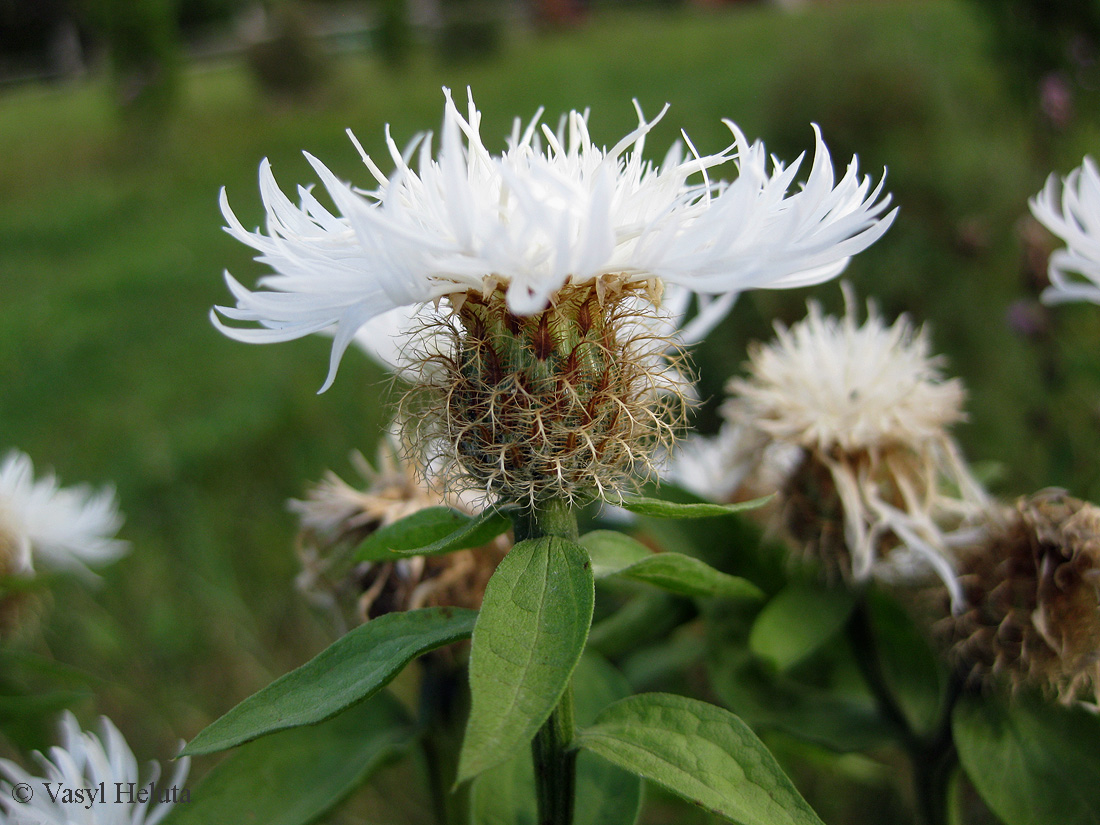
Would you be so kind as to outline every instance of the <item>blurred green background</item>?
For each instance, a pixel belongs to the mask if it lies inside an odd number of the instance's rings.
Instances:
[[[263,270],[223,230],[216,199],[222,185],[246,226],[262,222],[255,170],[266,155],[286,192],[315,179],[300,151],[309,150],[345,179],[368,181],[344,128],[350,127],[373,155],[384,160],[383,126],[388,122],[399,145],[441,122],[443,86],[474,89],[487,144],[499,150],[513,118],[590,107],[592,136],[609,146],[636,124],[632,97],[651,115],[668,101],[671,109],[646,146],[656,161],[683,128],[704,154],[726,145],[725,116],[788,162],[812,146],[811,122],[819,122],[839,168],[858,153],[861,169],[886,182],[902,212],[886,237],[852,262],[846,275],[859,295],[930,324],[934,345],[969,388],[969,421],[957,431],[967,455],[1006,499],[1056,484],[1083,498],[1100,499],[1100,308],[1088,304],[1045,309],[1037,301],[1053,239],[1028,219],[1027,202],[1052,170],[1064,175],[1100,144],[1091,52],[1065,62],[1065,52],[1019,51],[999,12],[1026,4],[925,0],[698,6],[594,3],[585,10],[548,2],[542,9],[443,5],[432,29],[403,22],[401,3],[271,7],[260,30],[255,9],[207,0],[193,21],[167,1],[131,4],[149,16],[130,21],[126,2],[88,4],[80,18],[92,70],[75,78],[8,80],[0,92],[0,451],[17,446],[68,482],[115,483],[127,520],[121,534],[134,548],[93,586],[60,578],[38,626],[21,645],[86,673],[94,696],[79,707],[85,718],[105,712],[122,728],[140,759],[161,758],[243,697],[310,656],[332,639],[329,626],[309,612],[295,590],[294,519],[284,505],[330,468],[350,479],[349,451],[372,453],[392,392],[384,375],[356,352],[346,355],[334,388],[319,397],[330,345],[320,338],[267,347],[238,344],[218,334],[206,318],[212,305],[229,302],[223,268],[250,285]],[[841,291],[833,283],[810,290],[745,294],[728,320],[697,352],[704,399],[696,424],[713,432],[724,380],[740,368],[748,339],[769,337],[772,320],[797,321],[811,296],[839,309]],[[1073,29],[1072,3],[1066,18],[1029,31],[1047,47]],[[11,74],[40,71],[26,54],[0,64]],[[829,788],[806,787],[807,797],[827,815]],[[655,806],[650,821],[682,821],[682,811]],[[10,0],[0,21],[18,20]]]

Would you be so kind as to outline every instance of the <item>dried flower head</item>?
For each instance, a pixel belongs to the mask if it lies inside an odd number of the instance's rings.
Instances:
[[[530,502],[595,494],[615,497],[673,429],[682,404],[664,356],[676,342],[662,333],[678,310],[659,316],[666,285],[698,295],[698,320],[711,325],[742,288],[813,285],[837,275],[853,255],[879,238],[894,219],[880,186],[859,177],[854,160],[839,182],[819,132],[812,167],[801,189],[790,194],[801,159],[790,167],[769,160],[760,142],[750,144],[732,122],[733,143],[716,154],[703,156],[674,145],[659,168],[643,159],[644,139],[656,123],[640,116],[637,128],[608,150],[590,140],[587,115],[572,111],[556,132],[540,124],[541,112],[526,126],[517,121],[502,155],[490,154],[480,136],[480,115],[471,98],[464,118],[447,92],[440,153],[433,158],[430,137],[417,138],[404,153],[386,136],[396,172],[387,177],[365,152],[360,152],[377,185],[371,190],[354,190],[309,156],[339,213],[328,212],[306,188],[297,207],[279,191],[266,160],[261,167],[261,192],[268,214],[267,233],[246,231],[222,199],[228,230],[276,270],[253,292],[226,276],[237,306],[216,308],[228,320],[259,323],[260,329],[225,326],[215,313],[213,322],[229,336],[251,342],[285,341],[330,328],[335,333],[327,387],[348,344],[364,324],[399,307],[414,307],[421,322],[412,351],[401,354],[417,380],[432,388],[417,419],[427,418],[426,443],[442,437],[451,466],[446,475],[501,499]],[[711,171],[730,163],[739,171],[733,183],[713,182]]]
[[[994,524],[985,538],[960,552],[959,577],[965,608],[941,622],[939,628],[949,647],[951,660],[970,681],[987,687],[1001,681],[1014,690],[1031,686],[1068,702],[1090,691],[1092,700],[1100,703],[1100,508],[1052,489],[1019,500],[1015,508]]]
[[[388,562],[355,562],[352,555],[357,546],[374,531],[428,507],[449,506],[472,515],[477,508],[468,498],[445,495],[431,477],[417,471],[406,458],[397,434],[392,431],[379,447],[376,469],[358,454],[352,459],[367,482],[366,489],[355,489],[331,472],[308,492],[306,500],[290,501],[290,508],[300,516],[298,551],[303,566],[296,586],[315,605],[331,613],[342,630],[350,621],[361,622],[385,613],[434,606],[479,607],[487,581],[509,546],[502,537],[490,545],[435,557],[411,557]]]
[[[1050,175],[1043,190],[1030,200],[1033,215],[1052,232],[1066,242],[1067,247],[1053,253],[1049,262],[1048,273],[1051,284],[1041,296],[1048,304],[1083,300],[1100,304],[1100,173],[1091,157],[1086,157],[1082,165],[1071,172],[1061,181],[1055,174]]]
[[[959,380],[943,378],[940,359],[929,355],[928,337],[902,316],[889,327],[869,303],[866,323],[857,323],[850,294],[846,294],[847,310],[842,319],[824,315],[819,305],[810,302],[808,317],[790,329],[778,324],[776,341],[750,349],[749,377],[731,380],[723,413],[728,421],[741,429],[741,459],[748,463],[750,483],[753,476],[782,476],[779,500],[782,524],[794,543],[823,564],[827,573],[858,582],[875,576],[907,578],[930,566],[956,592],[948,548],[965,533],[956,532],[988,507],[988,497],[969,473],[947,428],[962,418],[963,389]]]
[[[0,822],[17,825],[156,825],[168,815],[174,803],[190,792],[182,787],[191,761],[186,757],[178,760],[175,772],[165,787],[142,800],[136,792],[160,777],[160,765],[153,761],[143,780],[140,776],[137,760],[120,732],[107,718],[101,717],[101,735],[82,731],[72,713],[66,712],[61,719],[61,745],[51,748],[47,754],[34,754],[45,773],[41,777],[33,776],[10,760],[0,760]],[[84,791],[83,805],[63,796],[63,790]],[[96,791],[97,797],[89,798],[88,791]],[[131,788],[136,790],[132,797],[125,792]],[[53,793],[45,786],[52,785]]]

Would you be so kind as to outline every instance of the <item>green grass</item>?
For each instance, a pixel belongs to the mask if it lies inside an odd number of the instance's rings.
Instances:
[[[702,152],[725,145],[727,116],[788,160],[813,144],[809,122],[820,122],[839,166],[854,152],[875,177],[888,165],[888,184],[903,212],[887,237],[853,263],[848,274],[859,295],[877,297],[888,314],[906,311],[932,323],[934,342],[970,388],[970,422],[960,431],[969,457],[1002,465],[998,491],[1008,497],[1058,483],[1085,497],[1099,497],[1100,399],[1100,311],[1088,305],[1048,312],[1051,333],[1036,342],[1015,336],[1002,319],[1012,301],[1035,299],[1020,271],[1021,248],[1013,229],[1049,170],[1068,171],[1096,141],[1099,124],[1082,122],[1037,155],[1027,121],[1014,107],[984,48],[984,31],[966,6],[948,2],[825,5],[791,16],[761,6],[708,13],[604,13],[577,31],[540,36],[514,34],[499,58],[467,68],[441,67],[422,55],[405,74],[391,74],[364,57],[345,58],[322,99],[305,108],[265,102],[235,64],[189,72],[181,109],[162,132],[143,132],[119,123],[101,85],[12,90],[0,99],[0,349],[0,450],[16,445],[69,481],[115,482],[128,519],[122,535],[134,544],[132,555],[106,571],[99,588],[64,582],[33,646],[98,678],[95,708],[116,718],[142,755],[165,754],[235,702],[326,644],[327,630],[309,615],[294,591],[293,521],[283,503],[330,467],[348,475],[348,451],[370,449],[387,414],[385,380],[366,360],[350,352],[333,389],[317,397],[327,366],[328,343],[319,339],[266,347],[245,346],[218,335],[206,318],[210,307],[230,298],[219,275],[226,267],[248,284],[261,271],[222,230],[216,195],[223,184],[246,226],[261,222],[256,165],[268,155],[285,190],[314,179],[299,151],[309,149],[343,177],[366,178],[343,129],[351,126],[371,153],[385,158],[381,127],[388,121],[399,144],[441,121],[441,86],[475,89],[487,141],[544,104],[550,114],[591,105],[594,137],[612,143],[636,123],[630,99],[636,95],[648,114],[670,101],[672,108],[648,146],[656,159],[684,127]],[[711,427],[722,383],[743,361],[745,339],[768,336],[771,319],[798,320],[808,292],[748,294],[700,355],[706,404],[700,426]],[[829,285],[812,293],[836,308],[840,291]]]

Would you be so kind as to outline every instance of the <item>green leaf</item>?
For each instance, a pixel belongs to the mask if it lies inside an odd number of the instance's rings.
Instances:
[[[855,696],[844,684],[834,685],[832,676],[823,683],[812,686],[804,684],[781,672],[749,650],[748,640],[756,615],[746,604],[714,601],[707,604],[707,663],[712,687],[725,705],[757,728],[765,727],[780,730],[801,740],[811,742],[841,753],[865,751],[894,741],[896,731],[879,716],[870,695]],[[834,654],[835,644],[817,654]],[[845,671],[844,662],[837,661],[838,671]],[[850,656],[845,645],[837,652]],[[818,673],[831,674],[833,667]]]
[[[488,509],[474,518],[446,507],[431,507],[416,512],[400,520],[375,531],[358,547],[354,555],[355,561],[385,561],[406,556],[423,555],[440,555],[486,544],[512,527],[504,508]]]
[[[612,530],[596,530],[587,533],[580,537],[579,542],[589,553],[592,563],[592,572],[596,580],[608,577],[627,567],[652,555],[653,550],[626,534]]]
[[[318,723],[377,692],[392,680],[409,661],[427,651],[469,637],[478,612],[459,608],[427,608],[420,610],[383,615],[351,631],[306,664],[283,676],[242,702],[198,734],[184,750],[184,754],[195,755],[217,752],[283,729]]]
[[[616,576],[652,585],[673,593],[695,597],[720,597],[725,599],[758,602],[763,600],[764,594],[759,588],[745,579],[720,572],[700,560],[677,553],[657,553],[617,572]]]
[[[722,708],[689,698],[667,694],[641,694],[617,702],[600,714],[594,725],[579,732],[578,744],[619,766],[658,783],[691,802],[742,825],[821,825],[821,821],[801,796],[765,746],[740,719]]]
[[[1036,700],[1009,703],[997,697],[966,696],[956,707],[953,717],[953,731],[962,766],[989,807],[1008,825],[1098,825],[1100,817],[1100,718],[1080,707],[1068,707]]]
[[[594,586],[587,552],[579,544],[557,537],[544,537],[520,542],[508,553],[488,583],[473,636],[470,658],[471,710],[460,756],[457,782],[462,782],[508,759],[514,750],[528,743],[557,704],[582,653],[591,623],[594,599]]]
[[[668,635],[674,628],[695,617],[697,612],[693,605],[683,598],[653,589],[645,589],[624,604],[609,616],[593,623],[587,646],[610,658],[619,658]]]
[[[654,553],[644,545],[625,534],[607,530],[597,530],[583,535],[580,540],[591,556],[594,576],[598,579],[614,576],[644,583],[678,594],[695,597],[720,597],[733,599],[762,600],[764,595],[752,582],[716,570],[700,560],[675,552]]]
[[[286,731],[246,745],[211,769],[195,787],[189,789],[189,800],[175,805],[161,825],[304,825],[315,822],[357,788],[372,772],[400,754],[413,740],[416,728],[400,704],[385,692],[319,725]]]
[[[583,752],[578,755],[574,825],[633,825],[641,808],[642,781],[639,777],[589,753]],[[537,808],[531,755],[524,751],[513,756],[510,760],[479,775],[471,785],[471,822],[481,825],[537,825]],[[578,725],[590,724],[607,705],[630,694],[630,686],[616,669],[600,657],[587,653],[581,658],[573,677],[575,716]]]
[[[681,519],[722,516],[758,508],[767,503],[773,497],[769,495],[758,499],[731,504],[719,504],[706,502],[678,503],[650,497],[634,497],[623,499],[622,506],[627,510],[642,515],[663,518]]]
[[[847,590],[833,589],[810,583],[796,582],[787,586],[767,603],[755,621],[749,639],[750,649],[757,655],[771,662],[781,671],[788,670],[813,654],[841,630],[855,606],[854,596]]]

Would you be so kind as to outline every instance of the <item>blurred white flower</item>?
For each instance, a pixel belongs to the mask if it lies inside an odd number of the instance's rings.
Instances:
[[[32,775],[11,761],[0,759],[0,821],[12,825],[155,825],[169,813],[174,796],[177,802],[186,791],[183,786],[189,767],[189,757],[180,759],[173,775],[166,785],[142,796],[160,776],[160,765],[152,762],[145,777],[141,777],[137,760],[119,730],[105,717],[101,717],[101,735],[82,731],[71,713],[66,712],[61,719],[61,744],[35,756],[44,772],[41,777]],[[80,791],[80,801],[76,801],[75,791]]]
[[[88,572],[89,567],[113,561],[127,551],[128,543],[112,538],[122,523],[113,488],[107,486],[96,492],[86,485],[62,488],[50,473],[35,481],[32,460],[24,453],[13,450],[8,453],[0,464],[0,573],[27,575],[33,572],[37,564],[56,569]]]
[[[781,487],[802,460],[802,449],[792,444],[775,441],[750,425],[726,421],[715,435],[691,434],[679,443],[661,473],[661,478],[706,499],[721,503],[731,503],[769,496]]]
[[[470,98],[465,118],[447,93],[439,157],[433,157],[430,134],[415,138],[403,154],[387,131],[387,142],[396,171],[388,177],[360,147],[361,157],[377,183],[374,189],[359,190],[337,179],[321,162],[306,154],[337,208],[334,215],[304,186],[297,206],[279,190],[266,159],[260,166],[260,191],[267,213],[266,232],[245,230],[221,194],[229,233],[258,251],[257,260],[274,268],[252,292],[226,274],[237,306],[215,308],[226,319],[260,324],[260,329],[227,326],[215,313],[211,318],[222,332],[241,341],[261,343],[289,340],[330,328],[336,334],[325,389],[330,385],[343,352],[364,324],[399,307],[420,307],[448,296],[457,309],[468,292],[486,296],[505,288],[509,311],[522,317],[547,309],[565,285],[593,285],[600,297],[643,283],[655,304],[667,283],[700,295],[700,322],[715,322],[728,294],[755,287],[787,288],[823,282],[839,273],[852,255],[866,248],[884,233],[894,219],[881,186],[859,176],[854,158],[842,179],[836,182],[829,153],[816,128],[815,158],[805,184],[791,192],[802,158],[787,168],[773,158],[771,172],[762,143],[750,143],[734,124],[727,121],[734,142],[717,154],[701,156],[676,144],[658,168],[643,159],[645,137],[661,116],[646,122],[639,109],[639,126],[609,150],[597,147],[589,138],[587,113],[571,112],[556,132],[540,123],[541,111],[525,127],[517,121],[503,155],[490,154],[481,140],[479,113]],[[731,162],[739,173],[733,182],[712,182],[709,171]]]
[[[731,450],[747,463],[730,471],[742,476],[781,475],[780,504],[786,531],[829,568],[860,582],[871,576],[906,579],[929,565],[944,580],[956,601],[959,593],[951,562],[951,546],[973,537],[969,529],[989,509],[988,495],[973,478],[947,429],[962,418],[963,389],[958,379],[944,379],[941,358],[930,356],[928,339],[923,329],[915,329],[904,315],[888,327],[870,304],[866,323],[858,325],[849,294],[844,318],[828,317],[811,301],[808,318],[789,329],[777,324],[775,342],[750,350],[749,375],[729,382],[730,397],[722,410],[730,425],[739,428],[741,451]],[[792,448],[801,454],[791,461]],[[781,457],[782,467],[772,466]]]
[[[1082,165],[1070,172],[1061,182],[1056,174],[1050,175],[1043,190],[1030,200],[1031,211],[1038,220],[1067,244],[1066,248],[1054,252],[1050,259],[1048,271],[1051,286],[1044,291],[1042,298],[1047,304],[1084,300],[1100,304],[1100,171],[1091,157],[1086,157]]]

